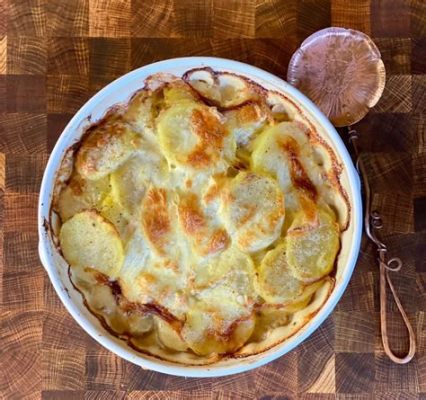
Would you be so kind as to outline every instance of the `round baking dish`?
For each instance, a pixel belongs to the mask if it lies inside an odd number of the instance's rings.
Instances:
[[[293,349],[313,333],[330,314],[342,295],[351,277],[358,255],[362,231],[362,207],[359,179],[349,154],[338,134],[329,121],[313,103],[295,88],[273,75],[258,68],[242,63],[230,60],[207,57],[189,57],[167,60],[148,65],[133,71],[114,81],[95,95],[78,111],[65,128],[50,156],[44,175],[40,191],[38,212],[39,252],[41,260],[58,295],[66,308],[83,329],[97,341],[105,347],[121,357],[144,368],[178,376],[201,377],[222,376],[246,371],[263,365],[285,354]],[[312,120],[323,139],[331,146],[342,167],[340,181],[348,196],[350,207],[350,218],[348,227],[342,234],[342,245],[337,264],[336,283],[330,296],[318,313],[302,328],[292,336],[281,343],[261,353],[243,358],[225,358],[214,364],[199,366],[188,366],[161,360],[141,353],[128,346],[124,341],[112,335],[102,327],[99,321],[85,306],[81,295],[72,285],[69,278],[67,265],[53,242],[50,229],[51,205],[56,174],[67,149],[80,139],[85,127],[101,118],[112,105],[126,101],[137,89],[142,87],[146,78],[155,73],[170,73],[180,76],[189,69],[209,66],[215,70],[232,72],[246,77],[268,89],[281,92],[289,98]]]

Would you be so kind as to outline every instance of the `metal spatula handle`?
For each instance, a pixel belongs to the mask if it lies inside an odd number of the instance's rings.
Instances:
[[[362,158],[357,145],[358,133],[353,129],[348,126],[349,137],[354,149],[357,160],[356,165],[361,177],[363,183],[365,198],[365,206],[364,225],[365,231],[370,240],[377,246],[380,275],[380,310],[381,332],[382,341],[385,352],[392,361],[399,364],[404,364],[409,362],[414,356],[416,349],[416,344],[414,331],[395,289],[390,277],[390,272],[397,272],[401,270],[402,266],[402,261],[397,257],[387,260],[387,248],[377,235],[377,230],[382,229],[382,221],[380,215],[377,211],[371,211],[371,206],[372,198],[368,178]],[[387,327],[386,294],[387,287],[386,282],[389,286],[395,302],[401,315],[409,335],[409,349],[407,355],[403,357],[397,357],[390,347]]]

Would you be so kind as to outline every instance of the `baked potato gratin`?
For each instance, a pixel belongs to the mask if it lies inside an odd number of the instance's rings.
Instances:
[[[68,150],[56,180],[52,211],[58,222],[54,231],[58,246],[69,266],[69,274],[74,286],[80,291],[88,308],[108,330],[139,351],[167,360],[187,364],[208,364],[225,357],[242,357],[261,352],[293,335],[321,308],[333,289],[335,263],[339,253],[341,232],[346,228],[349,212],[346,196],[339,182],[340,167],[332,151],[300,109],[283,94],[268,90],[242,76],[202,68],[188,71],[182,78],[163,73],[149,77],[143,89],[136,92],[127,104],[113,106],[102,119],[87,128],[80,141]]]

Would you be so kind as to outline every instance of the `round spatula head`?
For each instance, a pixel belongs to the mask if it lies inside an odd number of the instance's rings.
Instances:
[[[372,40],[368,36],[361,32],[349,29],[332,27],[321,30],[308,37],[293,55],[290,61],[287,78],[288,82],[303,92],[317,105],[336,127],[349,126],[361,120],[378,101],[382,94],[385,83],[385,68],[378,49]]]

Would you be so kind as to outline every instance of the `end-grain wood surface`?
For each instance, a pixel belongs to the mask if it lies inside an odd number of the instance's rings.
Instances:
[[[426,260],[426,230],[425,75],[426,13],[424,0],[131,0],[0,0],[0,397],[6,399],[40,398],[45,399],[187,399],[426,399]],[[313,335],[294,351],[262,368],[239,375],[214,379],[184,379],[144,370],[121,359],[101,347],[82,330],[65,310],[54,291],[37,255],[36,207],[41,178],[50,152],[67,121],[90,96],[117,77],[133,69],[158,60],[180,56],[209,55],[235,59],[252,64],[285,78],[289,59],[302,40],[315,31],[328,26],[341,26],[360,30],[370,35],[381,51],[387,69],[387,83],[382,99],[357,127],[361,136],[360,145],[368,154],[368,169],[375,193],[374,204],[384,217],[384,237],[392,255],[400,256],[404,263],[403,271],[392,276],[416,332],[419,352],[411,363],[401,366],[393,365],[383,353],[379,333],[378,272],[374,247],[364,238],[356,269],[348,289],[332,315]],[[393,347],[402,351],[406,348],[403,328],[393,303],[389,309]]]

